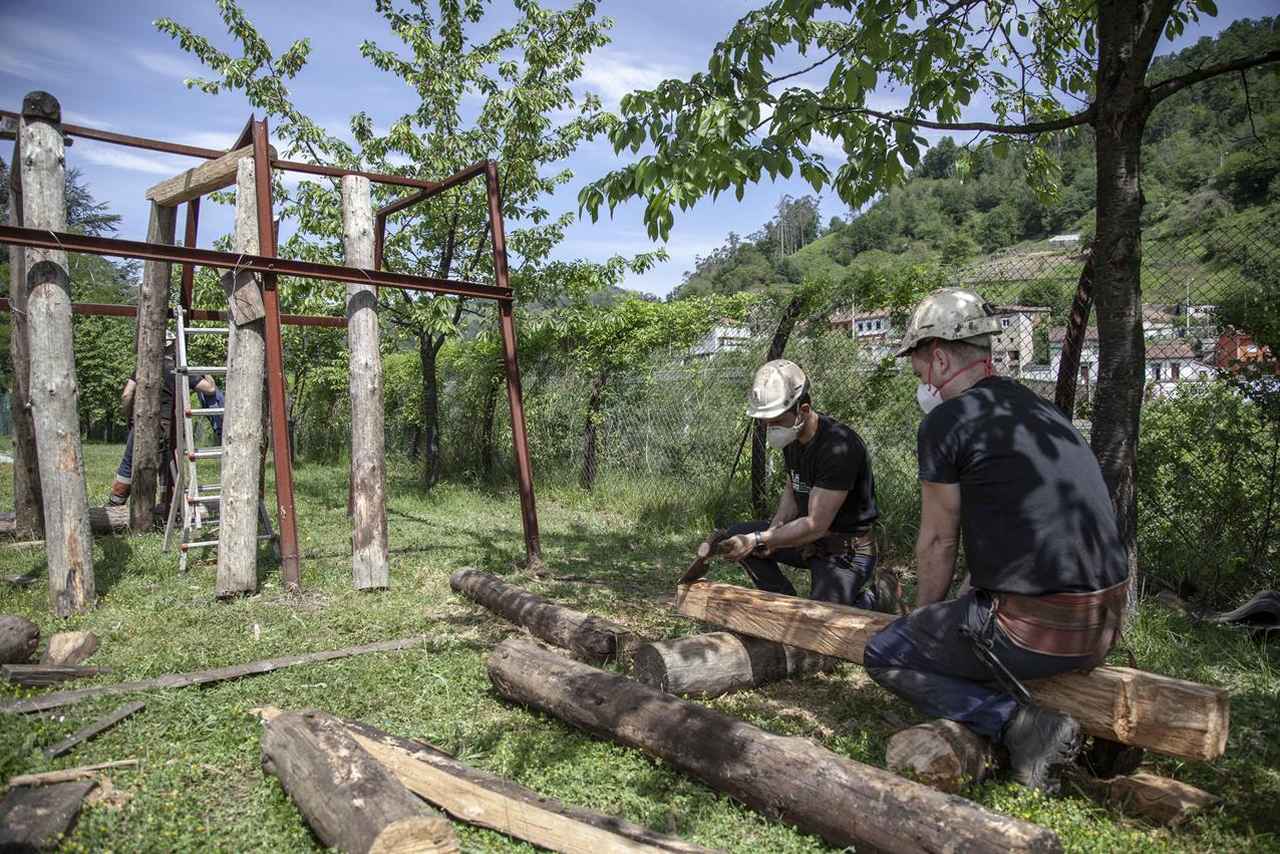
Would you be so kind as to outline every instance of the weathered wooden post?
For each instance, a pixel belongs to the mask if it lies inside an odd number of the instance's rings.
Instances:
[[[256,277],[244,273],[223,277],[229,291],[229,336],[222,453],[220,521],[216,595],[222,598],[256,590],[256,572],[259,493],[265,368],[265,334],[260,287]],[[236,251],[257,255],[259,248],[254,160],[244,157],[237,165],[237,197],[233,243]]]
[[[52,609],[59,616],[69,616],[91,607],[96,597],[92,561],[92,540],[80,437],[69,275],[65,250],[25,249],[31,405],[39,462]],[[55,231],[66,231],[64,144],[59,103],[52,95],[37,90],[24,97],[19,133],[23,218],[25,227]]]
[[[161,412],[161,396],[164,379],[163,374],[164,341],[170,288],[170,263],[161,261],[146,260],[139,293],[136,332],[136,366],[133,419],[133,461],[130,500],[130,527],[138,533],[153,528],[158,473],[160,469],[160,447],[167,430],[162,430],[162,419],[167,423],[174,415]],[[176,208],[163,206],[152,201],[147,239],[151,243],[174,244],[176,229]],[[180,394],[178,382],[185,388],[185,378],[175,378],[175,394]]]
[[[14,376],[10,405],[14,429],[14,477],[15,535],[18,540],[38,540],[44,537],[43,504],[40,482],[38,454],[30,403],[30,362],[26,283],[26,256],[23,246],[9,245],[10,269],[9,297],[11,302],[10,321],[10,355]],[[9,174],[9,224],[22,227],[21,137],[15,127],[15,146]]]
[[[379,344],[376,290],[372,285],[347,284],[347,313],[352,434],[351,451],[351,502],[353,561],[353,582],[356,589],[385,588],[389,586],[387,518],[385,504],[383,381]],[[364,269],[374,269],[373,216],[369,178],[349,175],[342,178],[344,244],[346,266]]]

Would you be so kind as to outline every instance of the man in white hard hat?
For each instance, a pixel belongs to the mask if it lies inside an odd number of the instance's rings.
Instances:
[[[992,375],[990,340],[1001,328],[993,307],[972,290],[945,289],[932,293],[915,310],[897,355],[909,357],[919,383],[917,397],[925,416],[918,430],[918,462],[922,493],[920,529],[916,547],[918,582],[916,608],[868,640],[863,662],[873,679],[929,715],[957,721],[1008,748],[1012,774],[1019,783],[1048,792],[1057,791],[1057,770],[1075,759],[1083,737],[1078,722],[1068,716],[1033,705],[1021,681],[1099,665],[1118,639],[1126,601],[1128,566],[1109,494],[1094,454],[1063,411],[1015,381]],[[971,588],[947,601],[962,533]]]
[[[779,562],[811,571],[810,599],[869,608],[877,604],[874,586],[869,587],[877,560],[871,528],[879,516],[870,461],[863,441],[853,429],[812,408],[808,379],[798,365],[782,358],[765,364],[755,375],[747,410],[749,416],[765,423],[768,445],[782,451],[788,479],[771,520],[746,522],[730,527],[723,554],[742,563],[759,589],[794,596],[795,588],[779,567]]]

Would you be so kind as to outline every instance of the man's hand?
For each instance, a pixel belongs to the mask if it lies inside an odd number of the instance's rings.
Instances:
[[[731,537],[723,541],[719,548],[721,554],[727,559],[737,561],[747,557],[755,550],[757,543],[757,534],[749,533]]]

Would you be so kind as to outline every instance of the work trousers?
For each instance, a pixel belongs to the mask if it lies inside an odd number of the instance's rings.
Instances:
[[[1017,700],[999,685],[988,665],[979,659],[965,630],[989,641],[996,657],[1018,680],[1042,678],[1095,666],[1094,656],[1066,657],[1033,652],[1014,645],[995,621],[991,595],[985,591],[970,590],[958,598],[927,606],[897,619],[867,642],[863,656],[864,667],[875,682],[912,704],[922,714],[964,723],[980,735],[998,740],[1004,728],[1017,712]]]
[[[791,596],[797,595],[795,588],[779,567],[779,563],[810,570],[811,576],[810,599],[870,609],[876,604],[874,590],[866,588],[876,566],[876,554],[862,555],[852,553],[830,554],[819,553],[806,557],[800,548],[788,547],[774,550],[770,557],[749,556],[741,561],[758,589]],[[766,530],[770,524],[766,521],[752,521],[737,524],[727,529],[729,537]]]

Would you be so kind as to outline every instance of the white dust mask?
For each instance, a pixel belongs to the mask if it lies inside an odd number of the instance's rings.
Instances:
[[[790,427],[772,426],[768,428],[766,438],[769,445],[776,449],[784,448],[796,440],[803,429],[805,420],[799,417],[796,424]]]

